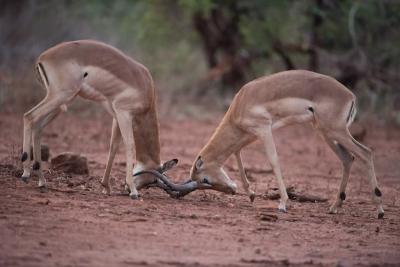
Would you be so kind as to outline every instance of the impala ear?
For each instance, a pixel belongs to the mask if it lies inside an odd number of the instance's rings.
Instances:
[[[165,163],[164,162],[160,169],[160,173],[163,173],[169,170],[175,166],[177,165],[178,161],[178,159],[174,159],[167,161]]]
[[[200,170],[202,167],[204,162],[203,161],[201,158],[201,156],[199,156],[195,163],[195,170]]]

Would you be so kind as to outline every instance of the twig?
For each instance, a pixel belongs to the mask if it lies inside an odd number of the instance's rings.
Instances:
[[[319,202],[324,202],[328,201],[328,199],[316,196],[298,193],[294,191],[296,190],[291,186],[286,189],[289,197],[289,199],[294,200],[300,202],[310,202],[314,203]],[[263,199],[264,198],[272,200],[280,199],[280,195],[277,188],[272,188],[272,192],[267,192],[263,195]]]

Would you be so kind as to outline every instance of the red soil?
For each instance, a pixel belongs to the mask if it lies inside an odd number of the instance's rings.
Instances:
[[[42,142],[49,145],[53,156],[61,152],[72,151],[84,154],[89,159],[90,175],[71,176],[47,171],[49,191],[41,194],[37,188],[37,177],[26,184],[15,178],[22,138],[22,115],[1,114],[0,122],[0,266],[137,266],[141,265],[170,266],[296,266],[400,265],[400,201],[398,195],[400,187],[400,131],[370,128],[364,143],[374,150],[376,172],[383,195],[385,218],[378,221],[375,207],[370,200],[371,192],[362,165],[356,162],[353,167],[344,205],[336,216],[328,214],[329,203],[301,203],[289,200],[288,214],[277,213],[277,201],[267,200],[260,196],[276,184],[259,143],[249,146],[243,154],[244,162],[258,196],[252,205],[246,197],[238,179],[237,167],[233,158],[227,161],[226,170],[238,183],[241,194],[233,196],[211,191],[193,193],[180,200],[172,199],[159,189],[142,190],[142,201],[131,200],[122,189],[125,167],[124,148],[120,149],[112,171],[113,196],[102,196],[99,182],[105,167],[111,123],[110,119],[79,118],[73,115],[63,115],[45,130]],[[339,161],[313,130],[299,126],[277,131],[275,137],[286,184],[295,187],[296,191],[329,198],[332,203],[340,181],[341,167]],[[179,182],[187,178],[191,162],[210,136],[220,119],[221,115],[211,121],[195,121],[187,119],[180,121],[167,120],[161,123],[162,159],[179,158],[180,164],[168,174]]]

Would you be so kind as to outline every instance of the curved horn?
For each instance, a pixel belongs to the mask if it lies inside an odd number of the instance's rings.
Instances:
[[[164,163],[163,164],[158,170],[160,173],[163,173],[171,169],[178,164],[178,159],[174,158],[174,159],[167,161]]]
[[[159,179],[157,179],[156,182],[153,183],[148,185],[148,187],[158,187],[162,189],[167,193],[173,198],[179,198],[183,196],[183,195],[180,194],[180,192],[171,190],[168,186]]]
[[[143,170],[133,175],[133,176],[137,176],[143,174],[151,174],[155,176],[160,179],[163,183],[173,190],[176,191],[180,192],[182,194],[186,194],[198,189],[198,183],[194,181],[187,182],[183,184],[177,184],[173,183],[164,175],[155,170]]]

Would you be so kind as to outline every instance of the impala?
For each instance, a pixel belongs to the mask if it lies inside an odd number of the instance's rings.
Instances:
[[[336,200],[330,208],[330,213],[336,213],[338,208],[346,198],[346,188],[352,163],[355,157],[360,158],[368,172],[368,177],[378,212],[378,218],[383,218],[384,212],[381,202],[381,192],[378,187],[374,169],[371,150],[358,142],[352,137],[348,129],[356,114],[355,97],[349,90],[333,78],[313,72],[300,70],[293,70],[279,73],[257,79],[247,84],[238,92],[223,119],[207,144],[203,147],[193,164],[190,173],[191,181],[208,184],[209,188],[228,193],[235,193],[237,189],[236,185],[228,176],[222,167],[227,158],[233,154],[236,158],[242,183],[251,201],[253,202],[255,194],[249,187],[249,183],[242,162],[240,150],[257,139],[263,143],[266,155],[272,167],[280,192],[279,210],[285,212],[288,198],[280,167],[273,137],[273,130],[295,123],[311,123],[317,131],[319,131],[328,145],[341,161],[343,166],[343,174]]]
[[[101,183],[104,188],[104,193],[110,194],[109,178],[113,161],[122,136],[126,149],[126,183],[132,199],[139,198],[138,189],[148,185],[160,186],[173,196],[175,192],[170,190],[172,183],[160,180],[149,174],[134,178],[132,174],[144,170],[151,170],[161,173],[176,165],[177,160],[168,161],[160,167],[160,152],[159,129],[156,107],[156,99],[154,85],[152,78],[146,67],[130,58],[115,48],[100,42],[88,40],[82,40],[62,43],[43,52],[38,58],[36,64],[36,71],[38,79],[47,91],[46,97],[36,106],[24,114],[24,126],[23,151],[21,159],[23,166],[22,180],[27,183],[31,173],[31,145],[33,141],[33,164],[32,169],[39,177],[39,187],[42,189],[46,187],[46,182],[41,170],[41,157],[40,140],[42,129],[60,113],[77,96],[99,103],[103,106],[113,118],[109,155],[105,171]],[[198,183],[193,183],[183,186],[183,190],[189,186],[193,190],[198,188]],[[132,161],[134,149],[136,149],[136,164],[134,169]],[[181,185],[173,188],[182,189]]]

